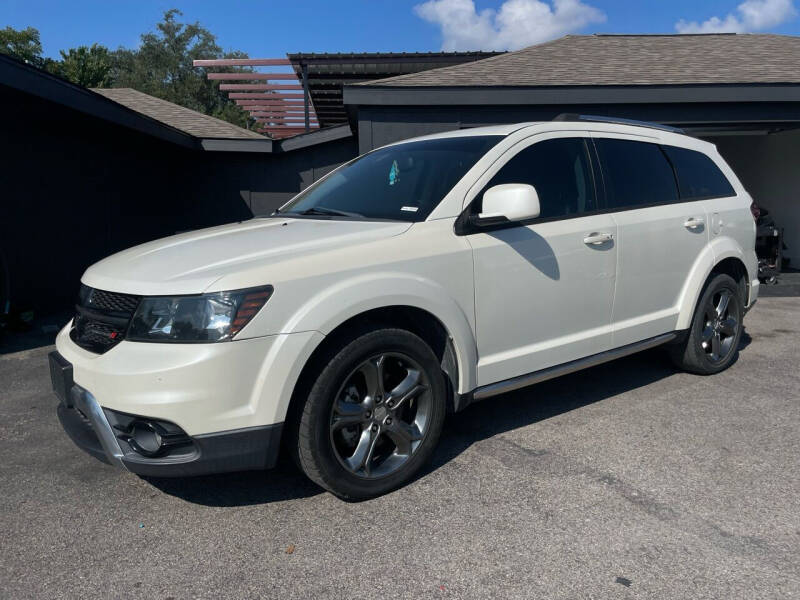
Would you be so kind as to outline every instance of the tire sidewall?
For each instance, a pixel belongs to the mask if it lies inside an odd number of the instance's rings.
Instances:
[[[379,329],[357,337],[342,347],[322,370],[311,388],[300,422],[300,430],[309,440],[308,448],[299,447],[301,463],[311,462],[323,486],[341,497],[352,499],[362,499],[379,495],[398,487],[412,478],[431,456],[440,435],[446,410],[446,388],[440,364],[430,347],[416,335],[402,329]],[[331,412],[336,395],[347,378],[362,362],[375,355],[393,352],[404,354],[415,360],[424,371],[431,386],[432,405],[430,420],[420,444],[407,462],[395,472],[379,479],[364,479],[348,471],[339,461],[332,446],[329,429]]]
[[[739,286],[733,278],[726,274],[716,274],[707,284],[698,302],[692,324],[688,350],[691,354],[691,358],[698,370],[707,374],[717,373],[725,369],[734,362],[738,354],[738,349],[743,329],[743,309],[741,303],[741,292]],[[724,360],[716,363],[712,362],[700,346],[700,340],[705,324],[705,308],[712,296],[724,289],[728,289],[732,296],[730,301],[733,305],[738,324],[737,331],[732,344],[732,350]]]

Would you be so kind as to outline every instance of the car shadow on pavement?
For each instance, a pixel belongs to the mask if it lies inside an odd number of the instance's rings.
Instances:
[[[425,472],[431,472],[453,459],[476,442],[575,410],[634,389],[643,387],[670,376],[677,372],[663,349],[657,348],[501,395],[473,404],[463,411],[449,417],[432,462]]]
[[[430,464],[416,478],[423,477],[448,463],[476,442],[550,418],[656,382],[677,372],[663,348],[657,348],[501,395],[473,404],[463,411],[448,417],[437,449]],[[276,469],[266,472],[251,472],[178,479],[144,478],[163,492],[196,504],[218,507],[242,506],[309,497],[325,492],[303,476],[284,452]],[[744,331],[739,349],[748,346],[752,338]]]
[[[255,471],[182,478],[163,478],[143,477],[141,478],[165,493],[195,504],[214,507],[230,507],[266,504],[274,502],[309,497],[325,492],[309,480],[293,465],[288,457],[282,456],[275,468],[268,471]]]

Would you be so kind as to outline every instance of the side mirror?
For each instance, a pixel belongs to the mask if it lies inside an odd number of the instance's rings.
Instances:
[[[509,221],[521,221],[536,218],[540,213],[540,206],[538,194],[535,188],[528,184],[502,184],[491,187],[484,193],[482,205],[483,211],[478,215],[477,224],[494,224]]]

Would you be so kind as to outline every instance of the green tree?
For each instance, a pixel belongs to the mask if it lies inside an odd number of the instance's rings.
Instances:
[[[45,60],[42,56],[42,48],[39,31],[32,27],[21,30],[17,30],[9,26],[4,29],[0,30],[0,53],[6,54],[30,64],[39,67],[44,66]]]
[[[113,82],[112,71],[114,67],[114,57],[107,47],[94,43],[91,47],[83,46],[60,51],[62,60],[55,64],[54,72],[76,84],[89,88],[100,87],[110,87]]]
[[[230,58],[247,58],[246,54],[239,52],[223,52],[212,33],[198,23],[180,23],[177,18],[183,14],[175,8],[165,12],[163,19],[156,27],[156,31],[146,33],[141,36],[141,45],[137,50],[120,49],[114,53],[114,65],[111,75],[114,87],[131,87],[140,91],[225,120],[244,127],[248,125],[248,115],[219,91],[218,82],[207,80],[205,69],[193,67],[193,61],[199,59]],[[250,71],[251,69],[232,68],[228,71]]]

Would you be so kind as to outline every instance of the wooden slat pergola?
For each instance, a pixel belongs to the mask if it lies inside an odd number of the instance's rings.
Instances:
[[[258,131],[277,137],[286,137],[328,126],[341,125],[348,122],[348,114],[343,101],[343,89],[345,85],[423,71],[482,59],[499,54],[495,52],[433,52],[429,53],[307,53],[287,54],[287,58],[263,58],[194,60],[194,67],[209,68],[208,79],[221,82],[220,89],[228,93],[229,98],[264,124]],[[277,69],[261,72],[256,70],[265,67],[290,67],[292,72],[281,72]],[[230,73],[230,67],[245,67],[249,69]],[[224,68],[226,72],[214,71],[215,68]]]
[[[320,127],[319,122],[308,94],[308,85],[293,72],[289,73],[241,71],[242,72],[208,72],[208,80],[225,81],[218,87],[223,91],[229,92],[228,96],[251,115],[260,126],[257,130],[261,133],[267,133],[274,138],[281,138],[309,132]],[[257,67],[292,66],[292,62],[285,58],[267,58],[263,59],[229,59],[195,60],[193,66],[210,68],[219,67]],[[299,91],[303,93],[290,93]]]

